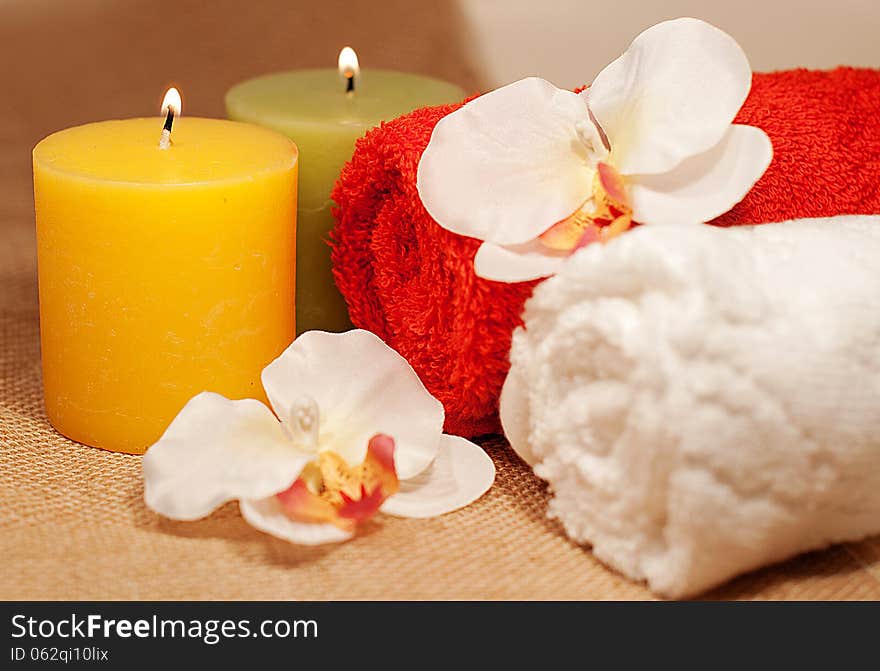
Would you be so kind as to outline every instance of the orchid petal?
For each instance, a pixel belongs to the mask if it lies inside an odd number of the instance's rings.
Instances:
[[[592,225],[585,230],[575,246],[573,251],[580,249],[594,243],[602,241],[602,233],[607,229],[603,228],[601,229],[594,225]]]
[[[316,461],[310,463],[290,488],[275,495],[285,514],[294,521],[308,523],[329,523],[347,529],[353,529],[355,525],[368,519],[376,513],[387,498],[399,490],[399,482],[395,472],[393,457],[395,449],[394,440],[388,436],[380,434],[371,438],[364,463],[357,467],[351,467],[336,452],[322,451]]]
[[[438,516],[466,506],[479,498],[491,487],[495,477],[494,461],[477,445],[459,436],[443,435],[439,452],[431,467],[415,478],[401,482],[400,491],[388,499],[381,508],[382,512],[400,517],[423,518]]]
[[[658,175],[631,177],[630,193],[634,219],[643,224],[700,223],[708,221],[728,211],[745,196],[767,168],[772,159],[772,145],[765,132],[752,126],[732,125],[720,143],[705,153],[688,159],[673,171]]]
[[[632,223],[632,216],[629,214],[622,214],[614,219],[609,225],[601,228],[597,233],[598,241],[607,242],[629,229]],[[583,244],[579,245],[580,248],[595,241],[593,240],[588,240]]]
[[[583,241],[593,239],[598,240],[598,228],[585,212],[582,216],[575,215],[555,224],[538,238],[541,244],[551,250],[572,252]]]
[[[273,496],[256,500],[240,500],[239,505],[242,516],[253,527],[278,538],[302,545],[315,545],[345,541],[349,539],[354,535],[354,530],[350,531],[328,523],[312,523],[293,520],[284,512],[281,504],[277,497]]]
[[[624,206],[628,203],[625,182],[621,174],[610,164],[601,161],[597,166],[597,176],[601,187],[604,191],[611,203],[617,206]]]
[[[309,523],[335,523],[338,519],[338,513],[337,506],[312,491],[309,485],[307,473],[313,470],[312,465],[316,462],[312,462],[308,468],[304,470],[300,478],[293,483],[288,489],[275,495],[284,513],[294,521]]]
[[[419,163],[417,182],[418,191],[425,208],[440,226],[455,233],[503,245],[520,244],[535,238],[550,226],[575,212],[591,193],[596,155],[604,156],[606,151],[584,101],[572,92],[561,90],[540,78],[527,78],[483,95],[440,120]]]
[[[527,381],[522,374],[523,366],[512,366],[503,386],[500,398],[500,418],[504,434],[512,449],[530,466],[534,466],[537,461],[537,457],[531,449],[530,440],[530,408]],[[520,336],[515,332],[514,339]]]
[[[276,414],[284,420],[305,395],[314,400],[319,412],[319,446],[335,451],[352,466],[363,461],[371,438],[377,434],[387,434],[395,440],[394,464],[400,478],[412,477],[428,467],[437,453],[444,420],[443,405],[429,393],[406,360],[375,335],[362,329],[344,333],[308,332],[301,335],[274,361],[263,370],[262,382]]]
[[[744,102],[751,85],[751,71],[746,55],[732,37],[710,24],[690,17],[658,23],[639,35],[623,55],[603,69],[584,93],[595,117],[607,136],[611,146],[610,162],[624,175],[661,173],[670,170],[688,157],[704,152],[719,142]]]
[[[180,520],[193,520],[206,516],[224,502],[239,498],[260,498],[274,494],[287,488],[296,480],[310,457],[301,453],[287,440],[281,425],[266,406],[252,399],[234,401],[217,394],[204,392],[191,399],[170,424],[163,435],[145,454],[142,465],[145,485],[145,502],[151,509],[169,518]]]
[[[399,479],[395,469],[394,456],[396,449],[395,440],[389,436],[380,434],[371,439],[368,446],[367,454],[361,467],[362,475],[362,481],[369,489],[380,492],[382,502],[399,490]]]
[[[474,258],[474,270],[476,275],[482,278],[499,282],[512,283],[528,281],[546,277],[555,274],[569,255],[568,251],[550,249],[537,240],[525,244],[503,247],[487,242],[481,245]]]

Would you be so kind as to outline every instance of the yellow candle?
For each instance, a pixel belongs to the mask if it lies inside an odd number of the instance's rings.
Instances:
[[[138,454],[155,441],[187,400],[204,389],[235,398],[263,396],[259,372],[290,343],[294,336],[295,231],[297,148],[288,138],[266,129],[229,121],[184,117],[174,122],[170,145],[160,148],[161,118],[101,122],[64,130],[41,141],[33,152],[44,391],[48,418],[61,433],[84,444]]]

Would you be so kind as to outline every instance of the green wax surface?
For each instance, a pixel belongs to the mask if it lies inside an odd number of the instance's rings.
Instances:
[[[226,109],[230,119],[258,124],[283,133],[293,139],[299,150],[299,179],[297,212],[296,325],[297,334],[314,329],[338,332],[352,328],[346,306],[334,283],[327,240],[334,222],[331,212],[330,194],[343,165],[351,158],[356,140],[376,125],[421,107],[461,101],[466,95],[462,89],[448,82],[418,75],[382,70],[365,70],[357,79],[354,93],[346,95],[344,82],[335,68],[285,72],[263,76],[236,85],[226,94]]]

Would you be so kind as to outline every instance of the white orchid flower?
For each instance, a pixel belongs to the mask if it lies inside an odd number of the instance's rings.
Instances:
[[[403,517],[430,518],[462,507],[479,498],[493,484],[495,472],[493,462],[480,447],[462,438],[443,434],[444,412],[442,404],[429,394],[407,361],[371,332],[356,330],[340,334],[311,331],[302,335],[262,372],[263,385],[274,412],[256,399],[230,400],[218,394],[204,392],[191,399],[143,458],[146,504],[154,511],[179,521],[203,518],[225,502],[237,499],[244,519],[257,529],[298,544],[316,544],[346,540],[354,534],[356,524],[378,511]]]
[[[496,281],[518,282],[552,275],[568,255],[585,244],[611,239],[635,222],[643,224],[700,224],[721,215],[742,199],[767,168],[773,155],[770,140],[761,129],[732,123],[751,87],[751,70],[744,52],[728,34],[702,21],[684,17],[655,25],[638,36],[623,55],[602,70],[589,88],[579,94],[559,89],[541,78],[524,79],[473,100],[439,121],[419,164],[417,187],[426,210],[444,229],[484,241],[474,260],[476,275]]]

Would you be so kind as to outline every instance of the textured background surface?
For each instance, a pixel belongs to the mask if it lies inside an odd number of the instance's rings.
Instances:
[[[361,40],[362,61],[432,73],[474,89],[479,79],[456,42],[456,14],[444,3],[413,10],[413,3],[387,2],[377,15],[367,3],[325,2],[291,20],[291,2],[253,2],[247,12],[234,11],[241,4],[224,0],[202,4],[190,0],[141,2],[20,0],[0,7],[0,57],[7,63],[0,100],[0,348],[0,557],[0,599],[531,599],[642,599],[651,594],[603,567],[587,551],[568,542],[557,525],[544,517],[546,490],[498,438],[485,442],[499,469],[497,485],[475,505],[450,515],[427,521],[381,518],[352,543],[316,548],[295,547],[252,531],[231,504],[197,524],[164,521],[143,507],[139,458],[82,447],[57,435],[46,422],[41,400],[30,149],[43,135],[69,125],[104,118],[152,114],[168,81],[180,83],[192,114],[221,115],[224,89],[243,77],[284,67],[332,63],[340,42]],[[814,553],[738,579],[707,596],[715,598],[880,599],[880,538]],[[330,29],[325,17],[336,5],[345,17],[338,43],[321,42]],[[301,32],[281,34],[275,27],[281,16]],[[304,44],[298,37],[311,33],[314,39]],[[174,7],[173,19],[162,9]]]

